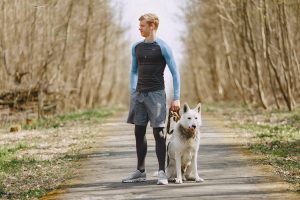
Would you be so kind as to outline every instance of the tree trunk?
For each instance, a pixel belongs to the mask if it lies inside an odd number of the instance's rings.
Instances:
[[[246,26],[248,27],[249,33],[249,47],[252,53],[253,58],[254,62],[256,78],[257,81],[258,93],[261,104],[265,110],[266,109],[268,108],[267,104],[263,90],[261,75],[260,64],[258,60],[257,54],[256,52],[257,50],[255,42],[253,36],[253,30],[251,22],[249,18],[247,6],[247,1],[244,2],[244,7]]]

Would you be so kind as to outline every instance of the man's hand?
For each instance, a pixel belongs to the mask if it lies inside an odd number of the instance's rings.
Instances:
[[[175,112],[180,110],[180,101],[179,100],[175,100],[171,102],[171,106],[170,106],[172,111]]]

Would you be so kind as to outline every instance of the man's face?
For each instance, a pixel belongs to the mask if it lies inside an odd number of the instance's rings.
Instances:
[[[147,37],[150,35],[150,31],[151,32],[153,27],[149,26],[149,24],[145,21],[147,20],[141,20],[139,26],[139,30],[141,34],[141,36],[146,38]]]

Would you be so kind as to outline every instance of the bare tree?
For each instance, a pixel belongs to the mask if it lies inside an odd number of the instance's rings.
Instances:
[[[20,95],[9,95],[16,104],[9,104],[10,107],[35,110],[41,118],[45,117],[45,112],[49,110],[60,112],[83,108],[88,108],[111,104],[115,103],[120,104],[127,101],[127,92],[120,92],[117,98],[113,98],[115,91],[121,91],[124,84],[128,83],[128,78],[119,78],[120,74],[128,73],[129,68],[129,59],[126,52],[129,46],[124,37],[124,29],[113,16],[113,9],[106,0],[54,0],[36,1],[0,0],[0,83],[0,97],[8,98],[8,94],[16,93]],[[32,98],[37,104],[28,103],[32,94],[38,94],[38,98]],[[21,94],[28,94],[26,98],[21,98]],[[0,104],[5,105],[5,101],[0,99]],[[128,64],[120,68],[120,63]],[[30,105],[34,107],[25,108]]]
[[[280,109],[284,103],[288,110],[292,110],[296,104],[300,97],[299,62],[300,47],[299,43],[300,39],[300,35],[299,31],[300,25],[300,1],[283,1],[262,0],[258,1],[250,0],[194,0],[189,2],[185,10],[185,14],[188,31],[184,41],[188,52],[186,56],[187,61],[183,68],[185,72],[192,71],[197,75],[184,77],[184,79],[191,81],[187,87],[194,87],[199,100],[206,101],[217,100],[221,99],[227,101],[239,101],[251,105],[258,105],[266,109],[275,106]]]

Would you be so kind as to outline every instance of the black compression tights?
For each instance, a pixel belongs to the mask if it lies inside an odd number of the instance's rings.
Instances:
[[[147,152],[146,128],[146,126],[141,126],[135,125],[135,129],[136,147],[137,156],[138,160],[137,169],[141,171],[145,171],[145,159]],[[153,133],[156,143],[156,154],[158,159],[159,165],[159,170],[161,170],[165,171],[165,163],[166,147],[165,136],[164,138],[163,128],[153,128]]]
[[[141,126],[135,125],[135,131],[136,145],[137,159],[138,157],[137,169],[141,171],[145,170],[145,159],[147,152],[147,148],[146,131],[146,126]]]

